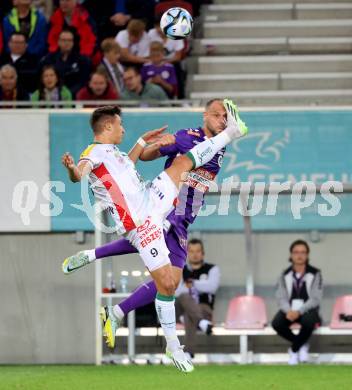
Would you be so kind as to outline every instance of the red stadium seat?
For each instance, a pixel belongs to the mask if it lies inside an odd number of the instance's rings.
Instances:
[[[264,301],[262,297],[256,296],[240,296],[232,299],[229,304],[227,314],[225,325],[225,328],[230,329],[263,329],[267,323],[267,317],[266,306]]]
[[[338,297],[335,302],[333,309],[332,318],[330,326],[330,328],[335,329],[352,329],[352,322],[350,321],[344,321],[340,320],[340,315],[342,314],[350,316],[352,316],[352,295],[347,295],[339,297]]]

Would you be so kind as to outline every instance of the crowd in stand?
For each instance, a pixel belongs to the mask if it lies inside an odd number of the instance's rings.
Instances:
[[[30,100],[34,102],[45,101],[54,107],[63,102],[74,100],[155,100],[180,99],[184,98],[185,75],[184,62],[188,48],[188,42],[183,40],[172,40],[164,36],[159,26],[160,18],[164,11],[173,6],[183,6],[197,17],[202,0],[159,1],[155,0],[104,0],[104,3],[94,0],[1,0],[0,11],[0,101],[16,102]]]

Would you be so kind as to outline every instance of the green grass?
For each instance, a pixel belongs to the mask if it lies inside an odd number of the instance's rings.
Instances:
[[[312,365],[292,367],[284,366],[242,366],[230,365],[222,366],[212,365],[210,366],[198,366],[192,374],[186,375],[179,372],[174,367],[156,366],[104,366],[100,367],[90,366],[0,366],[0,390],[96,390],[140,390],[152,389],[157,390],[223,390],[245,390],[303,390],[308,389],[331,390],[352,390],[352,366],[334,366]]]

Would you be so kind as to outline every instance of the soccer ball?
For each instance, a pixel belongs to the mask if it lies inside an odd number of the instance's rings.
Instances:
[[[163,33],[169,38],[175,40],[185,39],[187,37],[191,34],[193,26],[193,19],[189,12],[182,8],[178,7],[174,7],[167,10],[162,16],[160,22],[160,26]]]

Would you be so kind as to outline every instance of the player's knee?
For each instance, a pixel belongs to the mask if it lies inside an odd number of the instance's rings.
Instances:
[[[164,294],[170,296],[174,295],[176,290],[176,286],[175,282],[172,277],[166,277],[162,282],[162,287],[164,291]]]
[[[174,161],[173,160],[173,165],[177,167],[180,171],[185,172],[189,171],[192,167],[192,162],[189,157],[185,156],[186,155],[183,155],[176,157]]]

